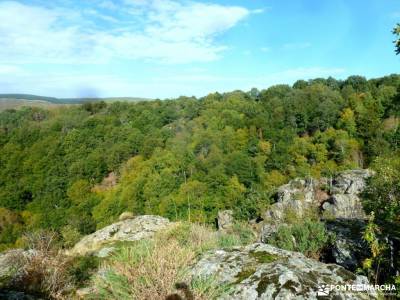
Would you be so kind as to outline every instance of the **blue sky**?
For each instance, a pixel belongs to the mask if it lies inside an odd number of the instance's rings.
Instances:
[[[400,19],[400,2],[396,0],[255,0],[248,1],[236,0],[185,1],[177,0],[88,0],[84,1],[62,0],[47,1],[39,0],[0,1],[0,93],[27,93],[60,97],[95,96],[127,96],[168,98],[183,95],[202,96],[215,91],[223,92],[237,89],[248,90],[253,87],[261,89],[280,83],[292,83],[296,80],[330,76],[341,78],[356,74],[369,78],[400,72],[400,57],[394,54],[392,28]]]

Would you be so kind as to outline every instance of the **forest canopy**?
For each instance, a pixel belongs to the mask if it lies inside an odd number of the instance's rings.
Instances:
[[[360,76],[352,76],[344,80],[318,78],[310,81],[299,80],[293,86],[277,85],[261,91],[253,89],[249,92],[214,93],[202,98],[182,97],[172,100],[141,101],[136,103],[120,102],[96,102],[60,108],[45,109],[28,107],[16,110],[7,110],[0,113],[0,250],[18,245],[20,237],[24,231],[41,228],[57,230],[66,237],[87,234],[116,220],[119,214],[127,210],[137,214],[155,214],[177,219],[211,223],[220,209],[233,209],[238,219],[248,220],[259,216],[272,201],[276,188],[293,178],[331,176],[344,169],[373,167],[381,173],[400,165],[399,153],[400,75],[392,75],[370,80]],[[379,213],[392,222],[399,214],[398,199],[390,208]],[[378,179],[373,185],[380,194],[388,191]],[[400,171],[393,171],[390,178],[394,182],[400,178]]]

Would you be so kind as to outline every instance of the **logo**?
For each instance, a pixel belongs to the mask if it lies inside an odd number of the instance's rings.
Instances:
[[[318,287],[317,296],[328,296],[330,292],[330,286],[326,285],[319,285]]]
[[[391,284],[382,285],[360,284],[332,285],[322,284],[318,286],[317,296],[329,296],[330,292],[337,293],[365,293],[375,295],[379,293],[386,295],[396,295],[396,289],[395,285]]]

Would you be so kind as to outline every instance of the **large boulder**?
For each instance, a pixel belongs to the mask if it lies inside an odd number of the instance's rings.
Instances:
[[[360,292],[354,293],[339,290],[325,291],[326,286],[368,284],[367,278],[363,276],[357,276],[340,266],[333,264],[326,264],[310,259],[299,253],[284,250],[265,244],[256,243],[245,247],[237,247],[230,250],[214,250],[206,253],[191,269],[191,276],[203,278],[211,275],[218,285],[224,285],[231,286],[227,295],[224,295],[221,299],[249,300],[258,299],[317,299],[320,291],[329,293],[327,299],[376,299],[377,295]]]
[[[134,241],[152,237],[157,232],[167,227],[172,224],[168,219],[159,216],[143,215],[131,219],[127,219],[110,225],[82,238],[73,248],[66,252],[67,255],[83,255],[92,254],[98,252],[109,252],[109,249],[112,249],[112,244],[117,242]],[[104,247],[107,251],[101,251]],[[99,256],[105,256],[103,254]]]

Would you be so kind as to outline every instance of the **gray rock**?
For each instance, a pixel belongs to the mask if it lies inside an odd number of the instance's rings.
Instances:
[[[360,169],[358,170],[351,170],[342,172],[334,178],[330,191],[331,197],[328,201],[323,204],[322,208],[331,216],[335,218],[358,219],[365,219],[366,215],[363,208],[359,194],[363,192],[366,186],[366,180],[370,177],[374,175],[374,171]]]
[[[360,220],[337,220],[326,221],[326,230],[334,234],[335,238],[331,247],[329,255],[334,263],[338,264],[350,270],[355,271],[357,267],[361,264],[363,260],[371,255],[368,246],[362,237],[362,234],[366,225],[364,221]]]
[[[307,202],[313,202],[314,200],[315,189],[316,189],[318,185],[318,181],[312,178],[304,179],[295,179],[291,181],[287,184],[280,187],[277,192],[277,202],[287,202],[293,200],[301,200]]]
[[[21,249],[17,249],[8,251],[0,253],[0,289],[4,288],[10,285],[15,279],[19,277],[22,268],[25,262],[27,257],[30,255],[30,251],[25,251]]]
[[[231,230],[234,224],[233,211],[231,210],[226,210],[222,211],[219,211],[218,214],[217,223],[218,221],[218,230],[223,231],[227,231]]]
[[[280,223],[284,222],[285,214],[290,211],[294,213],[301,218],[306,210],[316,206],[316,196],[319,186],[319,182],[311,178],[306,179],[295,179],[289,182],[289,183],[278,188],[276,195],[277,202],[270,206],[269,210],[266,211],[264,215],[264,220],[268,223]]]
[[[329,200],[322,204],[322,208],[326,215],[335,218],[358,219],[366,219],[366,214],[363,208],[361,200],[357,194],[333,194]]]
[[[375,173],[369,170],[358,169],[360,170],[350,170],[339,173],[335,178],[330,179],[326,178],[322,178],[318,180],[312,179],[294,179],[287,184],[280,187],[277,192],[277,202],[271,205],[271,206],[264,215],[265,221],[271,223],[280,223],[284,220],[285,212],[292,211],[299,217],[303,217],[306,210],[313,209],[322,210],[322,214],[326,214],[333,218],[366,219],[366,217],[359,195],[365,188],[367,179]]]
[[[35,296],[30,295],[23,292],[15,291],[0,291],[0,299],[7,300],[44,300],[43,298],[39,298]]]
[[[202,277],[213,276],[218,285],[231,285],[229,291],[219,299],[251,300],[256,299],[318,299],[318,290],[324,286],[369,283],[364,276],[357,276],[340,266],[332,264],[326,264],[310,259],[299,253],[282,250],[266,244],[257,243],[243,247],[239,247],[229,250],[215,250],[207,253],[191,268],[191,276],[196,277]],[[334,290],[329,293],[328,299],[376,299],[378,295],[362,293],[351,293]]]
[[[342,172],[333,178],[322,178],[319,180],[303,180],[297,179],[293,180],[279,188],[277,194],[277,202],[271,205],[270,209],[264,214],[264,224],[260,233],[260,241],[268,243],[268,239],[276,230],[278,225],[286,223],[285,213],[289,211],[297,215],[297,217],[303,217],[306,210],[313,209],[320,212],[320,217],[331,221],[327,222],[327,230],[334,233],[336,237],[331,253],[329,255],[334,262],[351,270],[354,270],[368,254],[367,247],[362,239],[362,228],[358,224],[364,224],[362,220],[367,219],[359,196],[366,187],[366,180],[370,177],[374,175],[374,171],[359,169],[361,170],[350,170]]]
[[[277,234],[278,229],[284,227],[291,227],[291,225],[286,223],[274,224],[268,223],[264,223],[261,229],[259,239],[260,242],[268,244],[270,242],[270,238],[273,237],[276,232]],[[296,243],[294,236],[292,236],[294,243],[295,245]]]
[[[373,171],[366,169],[356,169],[354,170],[350,170],[342,172],[334,178],[333,184],[331,190],[332,194],[358,194],[362,192],[365,188],[366,184],[366,179],[374,175]]]
[[[109,257],[116,249],[117,248],[112,246],[110,247],[106,247],[108,246],[101,248],[100,250],[93,254],[97,257],[102,258],[104,258]]]
[[[152,237],[157,232],[171,225],[168,219],[159,216],[143,215],[134,218],[125,220],[112,224],[84,237],[71,249],[66,252],[67,255],[85,255],[95,253],[105,246],[109,246],[113,243],[127,241],[135,241]]]

